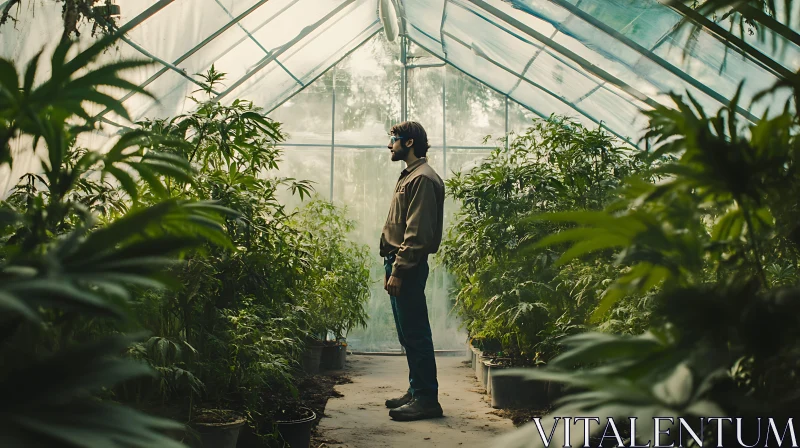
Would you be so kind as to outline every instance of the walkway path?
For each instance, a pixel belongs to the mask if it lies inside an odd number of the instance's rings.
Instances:
[[[513,430],[512,421],[490,414],[492,409],[471,368],[463,363],[464,356],[447,356],[437,357],[438,376],[440,387],[440,402],[444,411],[444,418],[411,422],[398,422],[390,419],[384,403],[387,398],[401,395],[408,388],[407,366],[405,356],[374,356],[354,355],[347,358],[347,373],[354,383],[335,386],[336,390],[344,395],[340,398],[332,398],[328,402],[324,413],[331,418],[323,418],[320,422],[318,431],[329,441],[321,447],[331,448],[492,448],[491,441],[496,436]]]

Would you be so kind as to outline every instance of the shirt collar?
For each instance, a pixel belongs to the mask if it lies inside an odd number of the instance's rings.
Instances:
[[[423,164],[427,163],[427,159],[426,157],[422,157],[407,166],[401,173],[401,175],[405,175],[409,174],[415,170],[417,168]]]

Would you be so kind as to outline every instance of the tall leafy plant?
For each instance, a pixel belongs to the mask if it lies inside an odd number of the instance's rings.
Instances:
[[[534,120],[527,131],[510,142],[508,149],[498,148],[479,166],[466,173],[458,173],[448,181],[448,193],[463,204],[457,223],[449,229],[443,252],[444,262],[456,276],[460,286],[456,308],[466,320],[472,338],[499,340],[506,352],[512,350],[534,362],[540,362],[555,354],[554,341],[559,337],[579,330],[597,299],[595,292],[611,273],[607,268],[609,256],[600,256],[584,262],[560,265],[555,262],[560,253],[554,250],[532,251],[524,249],[526,242],[538,239],[564,225],[528,221],[529,213],[571,210],[599,210],[614,199],[614,191],[626,176],[643,171],[644,163],[602,130],[590,130],[567,118],[554,116],[546,120]]]
[[[330,333],[337,340],[343,340],[351,330],[358,326],[365,327],[367,317],[365,305],[369,298],[369,252],[367,246],[359,246],[349,241],[346,237],[355,229],[355,222],[346,218],[346,210],[339,208],[315,195],[312,200],[303,207],[293,221],[293,225],[299,230],[307,233],[309,237],[308,249],[312,262],[312,269],[308,271],[305,280],[303,305],[308,311],[309,333],[324,341]]]
[[[193,172],[186,161],[164,150],[160,143],[145,153],[140,144],[153,137],[139,131],[121,137],[106,155],[75,149],[76,136],[94,130],[97,124],[86,109],[87,103],[100,104],[128,117],[123,105],[101,91],[104,86],[142,90],[120,77],[120,71],[145,65],[143,61],[122,61],[92,69],[88,66],[119,36],[109,36],[67,60],[72,44],[68,40],[57,47],[51,59],[51,77],[35,86],[35,75],[43,63],[40,53],[21,71],[12,62],[0,59],[0,163],[13,164],[12,142],[44,149],[43,172],[25,175],[21,185],[0,207],[0,278],[0,355],[3,360],[0,372],[0,389],[5,397],[0,408],[3,446],[74,446],[83,447],[146,446],[181,446],[162,432],[182,428],[176,423],[151,417],[100,397],[122,382],[154,373],[149,367],[120,356],[140,336],[118,333],[140,288],[174,286],[174,282],[162,269],[177,262],[177,256],[210,240],[225,243],[218,207],[210,203],[164,198],[149,205],[129,208],[120,195],[136,196],[138,190],[129,181],[133,173],[158,185],[155,174],[166,174],[189,180]],[[104,338],[86,329],[107,327]],[[103,181],[111,175],[119,186]]]
[[[637,337],[588,333],[565,340],[567,351],[540,371],[523,373],[530,378],[559,381],[578,389],[563,399],[552,415],[595,415],[618,418],[637,417],[645,438],[653,436],[653,417],[683,417],[697,423],[701,417],[732,416],[743,417],[742,441],[762,440],[764,425],[756,425],[758,417],[770,416],[781,426],[800,409],[797,393],[798,335],[798,230],[797,201],[800,122],[796,114],[800,72],[759,96],[755,101],[779,89],[792,89],[785,107],[753,124],[742,122],[736,113],[740,96],[711,116],[692,97],[673,96],[675,108],[662,107],[646,113],[650,120],[648,137],[657,142],[654,155],[670,155],[675,160],[659,169],[667,177],[663,183],[627,182],[624,201],[604,211],[564,213],[540,217],[550,222],[575,222],[579,227],[550,235],[536,243],[542,247],[567,243],[571,249],[565,258],[580,256],[602,248],[614,249],[620,273],[607,289],[592,317],[601,321],[618,301],[635,294],[654,293],[654,307],[650,329]],[[709,444],[734,445],[737,432],[730,426],[721,439],[714,425],[693,428]],[[538,431],[533,425],[500,442],[501,446],[539,446],[538,438],[523,442],[522,438]]]
[[[139,122],[140,127],[164,140],[186,142],[174,147],[173,156],[187,159],[195,171],[191,182],[172,175],[162,177],[165,187],[163,192],[142,184],[139,199],[146,202],[162,193],[175,198],[195,197],[216,202],[237,212],[223,223],[224,232],[232,243],[230,248],[208,246],[187,256],[188,262],[174,272],[186,287],[151,297],[139,310],[142,324],[172,344],[192,347],[185,367],[204,387],[197,396],[204,406],[233,408],[246,414],[254,426],[264,421],[273,397],[295,394],[292,366],[300,357],[308,316],[318,311],[305,308],[306,296],[301,292],[313,267],[307,237],[292,226],[291,215],[277,199],[278,188],[287,188],[304,197],[312,191],[309,182],[273,176],[282,155],[278,146],[285,138],[279,123],[266,117],[262,110],[249,101],[237,99],[226,105],[212,100],[212,96],[218,85],[225,82],[225,75],[213,66],[200,77],[202,86],[189,98],[197,104],[190,112],[173,117]],[[167,399],[182,401],[184,391],[173,391]]]

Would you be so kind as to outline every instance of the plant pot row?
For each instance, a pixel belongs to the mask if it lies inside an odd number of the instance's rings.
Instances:
[[[192,448],[262,448],[266,446],[258,438],[250,427],[246,425],[246,419],[240,416],[233,416],[216,422],[196,422],[191,424],[191,430],[187,437],[181,430],[181,434],[175,434],[178,440],[182,439]],[[310,448],[311,432],[317,417],[316,413],[308,408],[302,407],[297,410],[297,415],[286,418],[275,422],[277,432],[287,448]]]
[[[481,350],[469,344],[467,353],[471,355],[471,365],[475,372],[475,376],[491,399],[492,408],[503,409],[545,409],[549,407],[564,394],[560,384],[548,381],[529,380],[519,376],[493,375],[496,373],[509,367],[493,362],[491,357],[485,356]]]
[[[347,343],[338,342],[333,345],[320,344],[322,343],[308,345],[302,356],[301,362],[303,371],[309,374],[317,374],[323,370],[340,370],[344,369],[346,361]]]

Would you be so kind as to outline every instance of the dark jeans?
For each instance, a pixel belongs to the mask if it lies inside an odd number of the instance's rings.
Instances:
[[[399,296],[390,298],[400,344],[404,347],[409,368],[409,380],[410,386],[408,390],[415,398],[438,400],[438,387],[436,367],[431,329],[429,321],[425,293],[425,287],[429,271],[427,260],[423,260],[419,265],[412,269],[403,280]],[[389,256],[384,261],[387,281],[391,274],[394,256]]]

